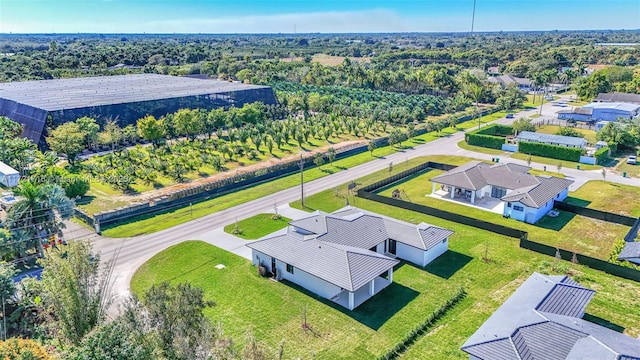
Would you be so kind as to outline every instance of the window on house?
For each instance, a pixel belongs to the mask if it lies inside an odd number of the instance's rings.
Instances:
[[[512,204],[511,203],[507,203],[507,207],[510,208],[512,207]]]
[[[514,211],[522,211],[524,210],[522,206],[520,206],[514,205],[513,208]]]
[[[447,239],[446,238],[442,240],[442,243],[446,243]]]
[[[288,264],[286,264],[286,271],[289,273],[293,274],[294,272],[294,267],[292,265]]]

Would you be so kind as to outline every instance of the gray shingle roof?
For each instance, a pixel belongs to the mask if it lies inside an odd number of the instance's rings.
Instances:
[[[581,316],[594,292],[578,285],[575,281],[563,276],[546,276],[535,272],[504,303],[462,346],[462,350],[480,359],[513,359],[513,349],[506,345],[512,343],[516,353],[516,359],[610,359],[614,360],[621,356],[631,356],[640,357],[640,340],[633,338],[579,318],[573,315]]]
[[[556,145],[578,147],[582,147],[586,146],[586,141],[584,138],[558,135],[550,134],[546,134],[527,131],[523,131],[518,134],[517,139],[519,141],[532,142],[536,142],[549,144]]]
[[[425,223],[416,225],[350,206],[348,206],[330,214],[318,212],[310,217],[290,222],[290,225],[303,229],[318,235],[318,240],[364,248],[368,249],[388,239],[392,239],[404,244],[423,250],[429,250],[455,233],[453,231]]]
[[[628,260],[628,261],[640,264],[640,250],[640,242],[627,242],[618,257],[618,260]]]
[[[511,202],[518,201],[529,207],[537,208],[541,208],[548,202],[552,200],[560,193],[571,185],[574,181],[572,180],[548,176],[537,176],[539,183],[536,185],[516,189],[510,193],[501,198],[501,200]]]
[[[136,74],[132,75],[123,75],[77,78],[0,83],[0,97],[45,110],[50,111],[153,100],[180,97],[212,94],[259,89],[269,87],[209,79],[205,80],[192,78],[154,74]]]
[[[294,232],[260,240],[246,245],[251,248],[282,261],[310,274],[349,291],[355,291],[399,263],[399,261],[368,250],[320,241],[314,238],[305,237]]]
[[[539,184],[538,178],[526,172],[531,168],[521,165],[504,163],[500,164],[493,164],[476,161],[473,161],[451,170],[445,173],[432,178],[431,181],[438,183],[457,187],[470,190],[478,190],[488,185],[495,186],[512,190],[528,186]]]

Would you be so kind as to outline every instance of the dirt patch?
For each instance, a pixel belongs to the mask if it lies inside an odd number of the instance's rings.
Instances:
[[[343,63],[345,58],[344,56],[335,56],[324,54],[317,54],[312,57],[312,63],[318,63],[322,65],[329,66],[334,66],[339,65]],[[348,57],[350,61],[354,62],[363,63],[370,63],[372,58],[364,57]],[[285,58],[279,60],[285,62],[302,62],[304,59],[301,57],[296,57],[292,58]]]

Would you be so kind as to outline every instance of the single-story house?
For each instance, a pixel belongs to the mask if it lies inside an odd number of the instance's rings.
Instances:
[[[592,102],[592,103],[570,110],[562,110],[558,112],[558,118],[561,119],[587,122],[608,121],[616,121],[621,118],[628,119],[632,119],[640,115],[640,105],[635,103],[615,102]]]
[[[389,285],[393,278],[393,267],[399,263],[398,258],[423,267],[448,250],[448,239],[454,232],[450,230],[424,223],[416,225],[353,207],[348,206],[333,213],[317,211],[304,218],[291,221],[285,234],[270,236],[247,245],[252,251],[253,265],[262,266],[277,279],[284,279],[296,284],[318,295],[331,300],[351,310],[363,303]]]
[[[532,83],[529,79],[516,77],[511,75],[502,75],[498,76],[487,77],[487,81],[490,83],[499,85],[504,88],[510,86],[517,86],[520,90],[524,91],[528,91],[533,89],[532,87]]]
[[[617,258],[621,261],[625,260],[631,262],[635,264],[640,265],[640,242],[627,242]]]
[[[532,168],[526,166],[510,163],[493,164],[477,161],[473,161],[455,168],[445,173],[432,178],[433,186],[432,193],[436,192],[436,184],[440,184],[443,190],[449,191],[451,199],[455,199],[456,197],[469,199],[470,203],[474,204],[477,199],[488,197],[499,199],[503,202],[503,215],[512,218],[532,224],[536,222],[552,209],[555,200],[562,201],[568,196],[568,188],[574,181],[551,176],[535,176],[527,172]]]
[[[20,178],[19,172],[8,165],[0,161],[0,184],[9,187],[14,187],[18,185]]]
[[[614,102],[638,104],[640,105],[640,94],[622,93],[599,93],[593,102]]]
[[[580,286],[577,282],[566,276],[555,276],[533,273],[480,327],[460,348],[468,354],[470,360],[520,359],[566,359],[577,360],[588,359],[611,360],[634,359],[640,358],[640,340],[631,337],[583,319],[585,310],[596,291]]]
[[[609,123],[611,123],[608,121],[597,121],[593,130],[597,132],[601,130]]]
[[[583,138],[550,134],[539,133],[527,131],[522,131],[517,135],[516,140],[519,141],[542,143],[551,145],[580,148],[584,148],[587,144],[587,140]]]

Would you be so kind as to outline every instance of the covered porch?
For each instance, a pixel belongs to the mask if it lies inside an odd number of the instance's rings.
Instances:
[[[380,276],[377,277],[355,291],[351,292],[347,290],[343,290],[331,298],[330,300],[350,310],[353,310],[381,291],[392,283],[393,269],[389,269],[387,272],[387,279]]]
[[[475,198],[475,192],[471,191],[471,195],[456,196],[455,189],[453,192],[434,187],[434,191],[429,196],[438,199],[460,204],[499,214],[503,214],[504,208],[504,203],[498,198],[487,196],[480,198]]]

